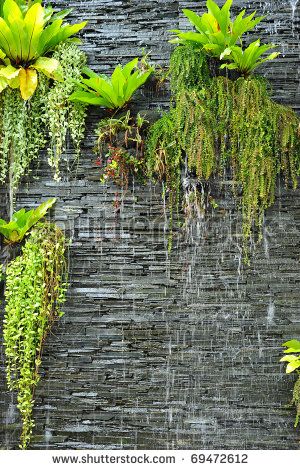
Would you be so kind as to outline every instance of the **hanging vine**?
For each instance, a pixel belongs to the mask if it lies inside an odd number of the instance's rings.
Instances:
[[[75,149],[75,155],[78,156],[80,151],[80,144],[84,134],[84,128],[86,109],[85,104],[75,103],[67,100],[76,87],[75,82],[81,74],[81,70],[86,62],[85,54],[79,50],[78,46],[70,41],[58,45],[53,56],[60,61],[64,81],[54,81],[39,73],[38,87],[33,96],[28,100],[24,102],[18,89],[6,88],[0,95],[0,108],[1,112],[0,127],[0,182],[5,183],[9,181],[12,198],[22,177],[28,174],[32,162],[38,159],[40,152],[49,141],[48,153],[50,166],[54,169],[54,178],[59,180],[59,165],[62,154],[65,150],[66,138],[69,133]]]
[[[171,213],[174,209],[174,202],[178,208],[179,176],[182,171],[197,178],[200,186],[214,176],[229,175],[233,182],[233,192],[236,197],[241,189],[241,207],[243,223],[243,234],[245,258],[247,258],[248,242],[253,233],[261,227],[264,211],[274,203],[277,177],[283,173],[287,185],[290,180],[296,188],[300,161],[299,119],[291,108],[276,103],[272,100],[267,81],[259,77],[252,76],[246,79],[241,77],[234,80],[223,76],[211,76],[207,82],[209,66],[204,54],[190,46],[179,46],[174,52],[171,61],[171,85],[173,92],[171,111],[168,115],[168,124],[167,129],[165,116],[151,128],[148,143],[147,157],[150,176],[164,181],[170,196],[169,202]],[[174,160],[174,153],[179,156]]]
[[[67,285],[65,277],[66,273],[66,262],[65,257],[66,243],[64,235],[57,226],[47,223],[39,223],[32,231],[24,246],[21,254],[6,267],[6,283],[5,298],[6,302],[4,324],[4,343],[5,347],[7,382],[10,390],[16,390],[19,409],[22,417],[23,424],[20,447],[24,449],[28,446],[34,425],[32,414],[34,403],[34,391],[40,379],[39,371],[44,343],[55,321],[62,315],[61,307],[64,302]]]
[[[74,81],[81,75],[81,70],[86,61],[84,53],[80,51],[74,43],[64,43],[58,46],[54,55],[60,62],[62,67],[64,80],[60,82],[53,82],[44,76],[40,76],[38,88],[32,98],[27,101],[23,100],[18,90],[5,89],[0,96],[3,116],[1,120],[1,142],[0,153],[1,179],[3,183],[7,177],[9,168],[12,162],[12,185],[16,188],[22,176],[27,173],[31,162],[38,157],[40,150],[45,146],[47,133],[50,139],[49,154],[49,162],[54,169],[56,178],[59,178],[59,161],[62,153],[65,149],[66,136],[68,129],[78,155],[79,149],[84,132],[85,106],[77,103],[73,103],[67,99],[74,90],[76,85]],[[13,162],[9,159],[13,157]]]
[[[75,151],[75,160],[79,158],[80,154],[80,146],[84,136],[85,128],[86,107],[83,103],[69,101],[69,98],[74,91],[77,81],[81,78],[82,69],[86,63],[86,56],[75,44],[69,43],[66,48],[66,44],[59,45],[52,57],[58,60],[61,65],[64,79],[63,81],[56,81],[52,87],[50,87],[45,104],[45,108],[44,123],[49,133],[48,160],[49,164],[54,170],[54,179],[60,180],[60,160],[62,155],[66,149],[67,136],[69,135]]]

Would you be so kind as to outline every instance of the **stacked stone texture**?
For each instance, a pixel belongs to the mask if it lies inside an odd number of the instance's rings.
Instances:
[[[72,239],[69,255],[70,267],[70,288],[64,316],[47,341],[43,357],[42,379],[37,389],[34,416],[36,423],[31,448],[36,449],[188,449],[197,448],[220,449],[298,449],[300,434],[293,427],[294,412],[284,407],[291,399],[293,377],[285,376],[283,367],[278,363],[281,343],[288,338],[300,336],[299,295],[300,191],[285,189],[279,181],[277,202],[266,214],[263,243],[255,250],[250,268],[243,268],[241,261],[241,223],[234,202],[227,188],[216,182],[219,207],[186,236],[182,230],[175,235],[173,251],[169,256],[166,249],[165,220],[160,188],[151,185],[130,187],[123,195],[123,205],[119,215],[113,211],[116,187],[101,185],[93,151],[94,127],[103,113],[93,108],[87,121],[87,130],[81,158],[75,171],[66,171],[68,161],[72,163],[72,147],[68,149],[63,165],[63,180],[54,183],[44,155],[18,193],[18,206],[31,207],[52,196],[59,198],[52,217]],[[88,54],[90,66],[97,71],[110,72],[118,61],[123,63],[140,54],[143,48],[151,51],[151,60],[162,65],[167,65],[172,47],[168,42],[168,29],[188,27],[180,11],[185,7],[203,12],[205,1],[139,0],[80,0],[69,2],[51,2],[60,7],[73,7],[72,19],[90,21],[84,33],[82,47]],[[299,4],[293,13],[291,2],[251,2],[250,9],[269,14],[252,38],[262,35],[264,39],[280,44],[283,53],[278,60],[263,69],[273,85],[275,98],[300,110],[299,79]],[[5,386],[4,356],[1,348],[0,391],[0,448],[17,448],[20,429],[20,421],[13,398]],[[157,93],[149,86],[137,96],[136,109],[167,109],[169,97],[167,89]],[[250,6],[249,2],[235,1],[235,10]],[[5,191],[2,187],[2,215],[5,213]]]

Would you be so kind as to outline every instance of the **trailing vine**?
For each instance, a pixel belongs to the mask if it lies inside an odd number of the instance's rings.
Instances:
[[[39,371],[44,343],[54,323],[62,314],[61,307],[64,302],[67,285],[65,277],[66,273],[66,263],[65,258],[66,242],[62,231],[55,225],[48,223],[39,223],[32,231],[23,248],[21,255],[9,263],[6,269],[6,276],[4,332],[4,343],[5,347],[7,382],[10,390],[16,390],[19,409],[22,417],[23,424],[20,447],[24,449],[28,446],[34,425],[32,414],[34,403],[34,391],[40,379]]]
[[[54,170],[54,178],[59,180],[59,164],[61,156],[65,149],[66,138],[68,131],[74,145],[76,157],[80,151],[80,144],[84,134],[85,104],[73,103],[67,99],[77,86],[75,82],[81,74],[81,70],[86,62],[85,54],[79,50],[78,46],[71,42],[64,42],[57,47],[53,55],[54,59],[59,59],[63,74],[63,82],[54,81],[40,73],[37,88],[33,96],[28,100],[24,102],[18,89],[6,88],[0,95],[0,109],[1,113],[0,126],[0,182],[4,184],[9,181],[11,192],[11,205],[10,212],[12,212],[12,200],[22,177],[28,174],[32,162],[38,159],[40,150],[44,148],[49,138],[49,163]]]
[[[60,44],[53,55],[53,58],[57,59],[61,65],[64,79],[62,82],[56,81],[49,91],[45,105],[45,117],[44,122],[48,129],[50,140],[48,149],[49,165],[54,169],[54,178],[59,181],[60,177],[59,165],[61,157],[66,149],[66,138],[69,133],[75,152],[75,161],[80,155],[80,146],[84,136],[85,128],[86,107],[83,103],[69,101],[69,98],[74,91],[76,82],[81,78],[82,69],[86,63],[86,55],[73,43],[69,43],[66,48],[66,44]]]
[[[174,202],[178,207],[180,184],[180,173],[197,178],[200,187],[213,176],[229,175],[233,183],[233,195],[238,196],[241,190],[241,205],[245,259],[247,259],[248,242],[253,233],[261,227],[264,211],[274,203],[277,177],[283,173],[287,185],[290,180],[295,189],[299,172],[300,154],[299,119],[291,108],[278,104],[273,101],[266,81],[259,77],[252,76],[246,79],[241,77],[234,80],[223,76],[211,76],[207,82],[209,66],[204,53],[189,46],[179,46],[174,52],[171,61],[171,86],[174,94],[171,112],[152,127],[148,141],[147,159],[150,176],[164,181],[170,194],[169,204],[171,213],[174,209]]]

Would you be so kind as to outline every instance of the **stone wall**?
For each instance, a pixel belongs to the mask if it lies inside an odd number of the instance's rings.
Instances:
[[[159,187],[131,187],[123,196],[123,205],[119,214],[113,211],[116,188],[101,186],[93,152],[93,130],[100,113],[93,108],[89,117],[82,157],[77,167],[65,172],[61,183],[54,183],[44,157],[18,195],[18,206],[31,207],[52,196],[59,197],[53,216],[72,238],[70,250],[70,288],[64,316],[47,341],[43,359],[42,378],[37,390],[35,413],[36,424],[32,448],[71,449],[164,449],[212,448],[237,449],[298,449],[300,434],[293,427],[294,412],[285,408],[291,397],[293,378],[285,376],[283,367],[278,363],[282,341],[300,335],[299,300],[300,191],[286,190],[279,181],[277,203],[266,215],[263,243],[256,250],[250,268],[243,268],[241,261],[241,229],[234,202],[226,187],[217,183],[219,207],[185,235],[183,231],[176,235],[172,255],[167,254],[164,230],[165,220]],[[180,10],[186,7],[201,11],[206,1],[140,0],[76,0],[69,2],[52,2],[61,7],[74,7],[73,18],[90,20],[83,36],[83,49],[88,53],[90,65],[98,71],[110,71],[118,61],[123,63],[141,53],[142,48],[151,49],[151,60],[166,65],[171,51],[167,30],[186,26]],[[251,2],[251,9],[270,14],[258,30],[266,38],[279,44],[284,54],[274,63],[263,70],[272,81],[276,99],[300,109],[299,78],[299,31],[300,3],[277,1]],[[0,389],[0,448],[17,448],[20,425],[14,399],[5,387],[4,358],[1,350]],[[147,87],[138,97],[136,105],[140,110],[168,107],[168,91],[163,89],[159,94]],[[249,6],[249,2],[235,1],[236,9]],[[65,158],[65,168],[72,159],[71,147]],[[4,188],[2,194],[2,216],[5,211]]]

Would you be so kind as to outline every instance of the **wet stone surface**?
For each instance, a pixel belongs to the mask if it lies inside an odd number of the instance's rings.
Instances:
[[[63,181],[53,182],[45,157],[33,171],[30,185],[25,183],[18,193],[18,206],[30,207],[51,196],[59,198],[52,217],[72,238],[70,253],[70,288],[64,316],[47,341],[43,358],[42,379],[37,390],[34,416],[36,421],[32,449],[188,449],[197,448],[220,449],[298,449],[300,434],[293,427],[294,411],[285,408],[291,397],[293,377],[287,377],[278,362],[282,341],[300,335],[299,299],[300,191],[285,190],[279,181],[277,203],[266,214],[263,243],[255,250],[250,268],[243,268],[241,260],[241,227],[232,196],[215,185],[219,207],[185,235],[183,231],[176,233],[172,255],[167,255],[164,211],[159,187],[130,187],[126,193],[120,214],[115,214],[113,208],[116,188],[100,186],[98,171],[92,151],[94,125],[102,114],[93,108],[89,116],[83,152],[76,174],[66,171],[68,160],[72,161],[72,149],[65,155]],[[89,55],[90,65],[100,72],[110,71],[119,60],[123,63],[140,53],[143,47],[150,49],[153,61],[166,65],[170,52],[167,29],[187,26],[179,11],[186,7],[199,10],[204,1],[118,1],[88,0],[51,3],[74,7],[73,18],[90,20],[84,35],[83,47]],[[270,15],[260,30],[264,37],[279,44],[284,54],[273,64],[264,69],[273,83],[275,96],[296,109],[300,109],[299,78],[299,4],[293,10],[293,2],[251,2],[251,8]],[[0,393],[0,448],[17,448],[20,425],[14,397],[6,390],[3,351],[1,348]],[[139,95],[135,105],[137,109],[168,108],[168,91],[163,89],[158,95],[149,87]],[[2,187],[1,215],[5,213],[5,195]],[[237,9],[249,5],[242,1],[236,1]]]

